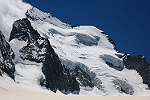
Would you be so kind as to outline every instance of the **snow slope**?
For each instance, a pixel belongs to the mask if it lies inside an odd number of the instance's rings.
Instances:
[[[20,0],[0,0],[0,30],[2,30],[8,41],[9,37],[9,34],[12,28],[12,25],[15,20],[26,17],[30,20],[33,27],[39,32],[42,37],[47,38],[50,42],[53,48],[61,60],[63,64],[68,66],[66,67],[70,69],[76,67],[76,62],[82,63],[78,65],[85,70],[81,65],[85,65],[90,71],[96,75],[96,79],[93,79],[96,85],[94,88],[80,86],[80,91],[79,95],[149,95],[150,91],[147,89],[147,85],[142,83],[142,79],[135,70],[129,70],[124,67],[122,59],[120,58],[124,53],[119,53],[115,50],[115,46],[103,32],[104,31],[100,30],[93,26],[84,26],[70,27],[72,26],[62,22],[48,13],[45,13],[35,8],[28,4],[24,3]],[[16,57],[15,59],[16,77],[15,76],[16,81],[24,86],[31,87],[31,89],[40,89],[40,91],[43,91],[38,83],[38,80],[43,74],[41,70],[40,64],[38,65],[34,63],[28,62],[29,61],[23,62],[19,57],[19,49],[22,45],[16,40],[12,40],[14,41],[10,41],[10,44],[15,53]],[[0,91],[4,91],[7,86],[2,86]],[[9,84],[16,84],[12,82],[8,82],[8,86],[10,86]],[[0,80],[4,80],[2,77]],[[3,84],[3,81],[0,82]],[[47,91],[46,89],[43,90]],[[56,93],[60,94],[59,92]],[[7,82],[7,77],[6,80]]]
[[[146,85],[142,84],[142,80],[141,78],[136,71],[131,71],[125,68],[121,71],[119,71],[107,65],[102,56],[107,55],[109,55],[108,58],[105,59],[110,59],[110,56],[114,57],[112,59],[118,59],[118,61],[122,62],[122,60],[116,55],[124,55],[120,53],[119,52],[118,54],[116,50],[114,50],[114,46],[109,40],[107,36],[108,35],[103,34],[103,31],[96,28],[97,27],[91,26],[79,26],[71,28],[64,28],[65,26],[62,29],[62,24],[56,22],[57,26],[53,24],[49,23],[49,21],[44,21],[40,24],[39,25],[39,21],[31,19],[32,25],[33,25],[35,29],[37,29],[44,38],[48,38],[55,51],[59,56],[61,59],[66,60],[63,62],[68,63],[67,60],[71,60],[73,62],[79,62],[83,64],[96,74],[97,78],[101,80],[102,84],[101,84],[104,88],[99,91],[97,88],[89,89],[85,89],[81,90],[80,94],[88,94],[93,93],[103,95],[126,95],[126,93],[119,92],[116,88],[119,87],[114,85],[113,80],[119,79],[128,84],[133,88],[133,95],[141,95],[149,92]],[[40,18],[41,13],[42,12],[35,8],[31,8],[39,11],[33,12],[32,13],[33,16],[38,16],[38,14]],[[68,65],[70,68],[74,65]],[[125,67],[122,65],[121,65],[121,66]],[[131,75],[129,74],[132,73]]]

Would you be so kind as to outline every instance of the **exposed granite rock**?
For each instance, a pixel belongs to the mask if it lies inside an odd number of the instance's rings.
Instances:
[[[19,40],[19,41],[23,41],[27,43],[27,45],[25,45],[18,51],[22,54],[19,56],[23,59],[21,60],[27,60],[32,62],[41,63],[42,63],[42,71],[45,76],[45,79],[40,79],[40,84],[53,91],[53,92],[57,92],[55,91],[59,90],[66,94],[70,92],[75,92],[80,90],[79,85],[77,81],[75,76],[71,76],[68,69],[63,65],[61,63],[58,56],[53,49],[50,44],[49,40],[42,37],[40,35],[31,25],[30,21],[28,19],[24,18],[25,19],[21,19],[14,22],[12,32],[11,30],[10,38],[9,42],[10,41],[15,38]]]
[[[107,35],[107,37],[109,41],[113,46],[116,51],[119,52],[117,49],[116,44],[112,39],[112,38]]]
[[[141,76],[143,80],[143,83],[148,85],[150,89],[150,64],[148,63],[143,55],[134,56],[128,55],[124,55],[123,59],[125,67],[128,69],[135,69]]]
[[[91,77],[78,66],[76,66],[75,70],[76,74],[75,75],[81,86],[84,86],[87,87],[85,86],[94,87],[94,83],[92,81]]]
[[[102,83],[100,79],[96,77],[96,75],[93,71],[89,71],[91,70],[85,65],[79,62],[73,62],[69,60],[62,60],[62,62],[69,70],[71,74],[71,75],[76,76],[78,83],[79,81],[80,86],[86,87],[90,87],[92,89],[93,87],[97,87],[100,91],[104,91],[104,86],[102,86]]]
[[[6,40],[4,36],[0,30],[0,74],[1,76],[4,72],[8,75],[13,79],[14,79],[15,68],[14,64],[14,60],[13,60],[15,56],[15,55],[9,44]]]
[[[106,36],[111,44],[112,44],[114,48],[118,53],[119,51],[117,49],[116,44],[113,40],[109,35],[106,35]],[[105,34],[105,32],[103,32],[101,33]]]

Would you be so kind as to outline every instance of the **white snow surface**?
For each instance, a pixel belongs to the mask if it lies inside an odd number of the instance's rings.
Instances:
[[[32,16],[29,17],[35,18],[33,19],[37,21],[35,22],[40,25],[46,22],[50,24],[54,24],[52,25],[56,26],[63,28],[66,28],[64,29],[68,28],[72,28],[69,26],[72,26],[66,23],[64,23],[49,13],[43,12],[40,10],[34,7],[32,9],[28,10],[28,14]]]
[[[102,82],[103,90],[98,90],[98,88],[94,87],[95,88],[81,87],[80,95],[127,95],[127,94],[119,92],[114,85],[112,81],[115,79],[119,79],[124,81],[131,85],[132,86],[134,91],[133,95],[148,95],[150,94],[150,90],[147,89],[148,87],[142,83],[142,79],[138,73],[134,70],[129,70],[125,68],[121,71],[116,70],[108,66],[100,57],[100,55],[110,55],[117,59],[121,59],[116,56],[116,54],[118,54],[122,55],[121,53],[117,53],[117,52],[114,48],[113,44],[110,43],[106,35],[105,34],[104,35],[102,30],[100,30],[93,26],[79,26],[72,28],[68,28],[65,24],[54,17],[50,17],[52,18],[51,20],[47,19],[42,22],[36,21],[32,21],[31,19],[31,23],[34,28],[38,30],[38,31],[42,37],[48,38],[53,48],[60,58],[64,60],[69,60],[73,62],[79,62],[85,65],[92,71],[96,74],[96,77],[100,79]],[[19,49],[23,44],[19,43],[16,39],[10,42],[10,43],[16,55],[17,55],[15,59],[16,65],[16,76],[15,78],[17,82],[21,84],[27,86],[32,88],[30,89],[41,89],[41,91],[43,91],[39,85],[38,80],[39,77],[43,76],[41,69],[41,65],[39,64],[28,62],[23,63],[19,58],[19,52],[17,52]],[[9,38],[9,34],[12,28],[12,25],[14,21],[20,18],[24,18],[25,16],[25,12],[30,9],[32,8],[32,6],[26,3],[24,3],[20,0],[0,0],[0,20],[1,18],[0,26],[0,30],[2,30],[4,34],[7,39]],[[42,14],[39,10],[35,8],[35,12],[33,16],[38,16],[41,18],[51,14],[45,13]],[[6,86],[1,86],[1,91],[5,90]],[[7,78],[5,79],[0,78],[1,85],[3,82],[2,80],[7,80]],[[14,84],[13,81],[12,81],[7,84]],[[45,88],[44,91],[48,91]],[[60,94],[59,91],[56,93]]]
[[[107,37],[107,35],[103,34],[103,31],[96,28],[97,27],[91,26],[79,26],[71,28],[65,28],[61,26],[58,25],[61,23],[54,23],[57,25],[52,24],[47,21],[46,21],[41,24],[40,25],[38,21],[31,21],[34,28],[38,30],[38,31],[43,37],[48,38],[53,48],[60,58],[64,60],[69,60],[73,62],[79,62],[87,66],[90,70],[91,71],[95,72],[98,79],[99,78],[102,82],[102,86],[105,87],[101,90],[98,90],[95,86],[93,89],[86,87],[81,87],[80,95],[128,95],[124,93],[120,93],[116,88],[112,82],[112,80],[117,79],[123,80],[133,87],[134,92],[133,95],[147,95],[150,91],[146,89],[147,85],[142,84],[142,79],[139,74],[135,71],[131,71],[127,69],[124,69],[121,71],[116,70],[108,66],[100,57],[100,55],[110,55],[117,59],[121,59],[116,56],[116,54],[118,54],[123,55],[114,50],[114,45],[110,43]],[[86,45],[92,41],[87,40],[86,36],[87,37],[91,37],[89,38],[87,39],[97,39],[95,37],[99,38],[97,41],[98,44]],[[78,36],[78,33],[80,37],[81,35],[81,42]],[[72,67],[72,65],[69,66]],[[39,15],[41,14],[36,14]]]

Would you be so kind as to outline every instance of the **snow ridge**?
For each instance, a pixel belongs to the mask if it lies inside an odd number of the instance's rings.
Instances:
[[[10,47],[14,52],[15,58],[12,57],[15,65],[14,64],[15,69],[14,78],[19,84],[22,84],[22,86],[34,89],[38,89],[41,91],[47,91],[47,89],[51,90],[59,94],[60,92],[66,94],[73,93],[81,95],[149,95],[150,93],[146,84],[150,85],[149,84],[149,65],[144,58],[138,57],[126,56],[122,53],[120,53],[116,50],[115,43],[102,31],[93,26],[81,26],[73,27],[70,25],[61,21],[52,15],[48,13],[43,12],[34,7],[29,4],[25,3],[21,0],[0,0],[0,30],[2,30],[7,42],[10,37]],[[144,75],[148,80],[144,81],[145,84],[143,84]],[[141,62],[136,64],[134,63],[141,59]],[[142,69],[139,72],[138,65]],[[134,65],[135,67],[130,68],[130,65]],[[141,65],[144,65],[144,70],[142,66]],[[18,23],[19,20],[22,23]],[[3,46],[0,45],[2,49]],[[136,71],[132,69],[134,69],[138,70]],[[138,75],[137,71],[140,73]],[[12,81],[8,82],[11,83]]]

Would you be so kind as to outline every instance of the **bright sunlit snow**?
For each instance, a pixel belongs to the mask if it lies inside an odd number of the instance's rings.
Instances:
[[[110,61],[112,58],[106,58],[111,56],[114,60],[112,61],[118,61],[119,57],[116,55],[122,55],[121,53],[117,53],[114,49],[114,45],[110,43],[109,39],[108,39],[107,35],[103,34],[103,31],[98,29],[93,26],[79,26],[71,28],[68,24],[62,22],[58,19],[54,17],[47,13],[43,13],[36,8],[32,8],[32,6],[28,4],[24,3],[20,0],[0,0],[0,20],[1,18],[0,27],[0,31],[1,29],[8,40],[10,32],[11,31],[13,22],[18,19],[26,17],[25,14],[27,10],[32,9],[32,13],[29,11],[29,15],[43,20],[31,20],[32,25],[40,34],[43,38],[48,38],[53,48],[59,57],[67,64],[67,61],[77,62],[85,65],[90,71],[95,73],[97,78],[101,80],[102,83],[100,84],[101,88],[99,89],[96,87],[92,88],[88,87],[81,87],[80,95],[128,95],[119,91],[120,87],[124,88],[125,86],[133,89],[134,92],[133,95],[147,95],[150,93],[147,89],[148,87],[142,83],[142,79],[135,70],[129,70],[125,68],[121,71],[119,71],[107,65],[104,60]],[[41,69],[41,65],[39,64],[26,61],[24,63],[20,58],[19,49],[25,44],[14,39],[10,43],[10,44],[16,55],[15,60],[16,66],[16,76],[15,78],[17,82],[28,87],[32,87],[32,89],[40,88],[42,92],[42,89],[38,82],[39,77],[44,77]],[[11,83],[14,84],[13,80],[7,84],[3,84],[3,78],[0,78],[0,84],[1,86],[0,91],[5,90],[5,87],[10,86]],[[118,66],[123,64],[121,64],[123,60],[119,60],[120,63],[117,63]],[[110,55],[105,57],[105,59],[101,57],[105,55]],[[74,67],[70,64],[66,67]],[[115,81],[119,82],[121,83],[115,83]],[[47,91],[46,89],[43,90]],[[131,92],[133,91],[128,91]]]

